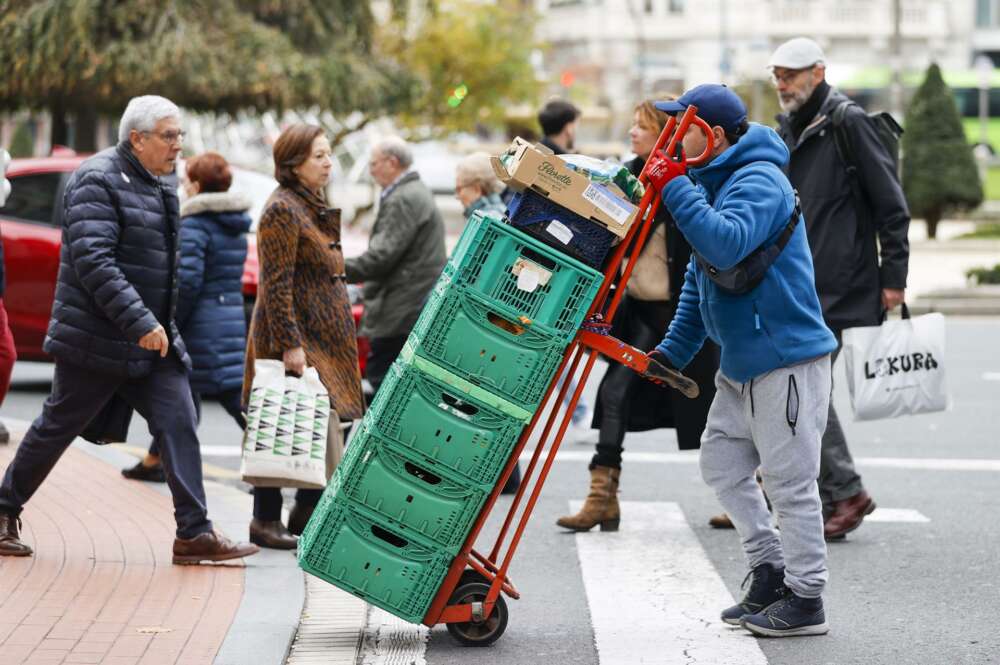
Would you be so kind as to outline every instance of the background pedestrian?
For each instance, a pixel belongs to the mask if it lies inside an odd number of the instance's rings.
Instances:
[[[266,203],[259,225],[260,286],[250,328],[243,384],[243,399],[246,404],[253,382],[255,359],[281,359],[287,371],[301,376],[306,367],[315,367],[330,397],[332,407],[329,428],[338,428],[341,419],[348,421],[362,417],[364,406],[357,356],[356,331],[347,293],[341,244],[341,224],[339,211],[328,208],[324,193],[332,167],[330,144],[321,127],[296,123],[283,131],[273,146],[275,176],[280,185]],[[280,488],[257,486],[254,490],[253,520],[250,525],[251,540],[267,548],[292,549],[322,493],[319,489],[298,489],[287,528],[281,522],[282,497]],[[331,462],[340,450],[328,450],[328,480],[333,468]],[[331,446],[340,446],[339,433],[331,429]]]
[[[44,348],[56,361],[51,395],[21,443],[0,487],[0,555],[26,556],[33,550],[19,539],[18,516],[68,446],[113,397],[124,400],[147,420],[151,432],[159,441],[177,525],[172,562],[185,564],[232,559],[257,553],[257,546],[233,542],[215,531],[207,515],[195,411],[188,378],[190,360],[175,321],[179,218],[176,191],[158,178],[173,173],[183,137],[178,106],[159,96],[143,96],[131,99],[119,123],[119,144],[83,162],[67,183],[64,198],[65,213],[59,271],[52,316]]]
[[[695,400],[688,400],[676,392],[651,383],[620,363],[610,363],[598,389],[593,425],[599,432],[596,450],[589,467],[591,478],[590,492],[578,514],[558,518],[557,525],[574,530],[589,530],[600,523],[602,530],[615,530],[620,516],[617,495],[626,432],[674,427],[680,450],[698,449],[714,393],[714,376],[718,368],[718,347],[708,340],[684,371],[698,383],[701,393]],[[661,205],[626,289],[613,323],[612,335],[638,348],[652,348],[661,339],[676,311],[677,301],[691,254],[691,247],[677,228],[665,205]],[[640,174],[668,118],[667,113],[657,110],[649,100],[636,104],[629,136],[635,158],[626,165],[635,176]]]
[[[800,197],[815,269],[816,286],[827,325],[834,331],[838,344],[833,359],[839,354],[843,330],[850,327],[878,325],[884,310],[891,310],[904,301],[909,259],[908,231],[910,216],[893,160],[864,110],[825,82],[825,54],[815,41],[798,37],[778,46],[769,63],[783,113],[778,117],[779,132],[792,154],[785,170]],[[823,436],[819,483],[824,509],[826,538],[836,539],[857,528],[876,507],[856,470],[841,423],[831,398],[826,430]],[[837,145],[838,134],[849,145],[855,163],[846,163],[847,155],[841,155]],[[844,117],[839,124],[833,120],[840,112]]]
[[[363,283],[364,312],[361,323],[361,334],[369,338],[371,350],[366,365],[366,377],[376,393],[393,361],[401,350],[447,260],[443,220],[430,191],[413,169],[412,151],[406,142],[396,136],[382,140],[373,147],[369,166],[372,177],[382,189],[378,211],[366,252],[345,261],[346,278],[352,283]]]
[[[180,207],[181,216],[179,286],[176,320],[191,357],[192,367],[190,382],[196,412],[200,421],[202,395],[214,396],[241,428],[245,428],[246,422],[241,406],[241,397],[246,347],[246,320],[242,290],[242,278],[247,252],[246,234],[252,225],[247,211],[252,203],[244,194],[229,192],[233,174],[228,163],[219,153],[207,152],[187,160],[182,187],[188,197]],[[154,440],[145,458],[122,473],[127,479],[165,481],[159,454],[159,442]]]

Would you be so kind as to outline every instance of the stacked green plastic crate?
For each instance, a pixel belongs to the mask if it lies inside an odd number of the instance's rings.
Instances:
[[[499,215],[477,213],[472,217],[421,314],[404,349],[379,390],[300,541],[299,562],[305,570],[406,620],[420,622],[506,463],[527,421],[532,417],[604,277],[595,270],[543,244],[505,223]]]

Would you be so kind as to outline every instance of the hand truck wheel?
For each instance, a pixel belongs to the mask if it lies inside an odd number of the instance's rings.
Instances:
[[[474,620],[467,622],[446,624],[447,629],[454,639],[463,645],[480,647],[490,645],[504,633],[508,622],[508,609],[502,593],[497,599],[492,612],[488,617],[479,621]],[[485,599],[489,591],[490,587],[476,571],[466,570],[463,575],[450,600],[450,604],[480,603]],[[465,581],[472,578],[478,581]]]

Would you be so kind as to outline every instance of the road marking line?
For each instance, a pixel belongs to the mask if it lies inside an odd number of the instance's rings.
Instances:
[[[599,658],[600,665],[633,665],[642,663],[665,665],[768,665],[756,641],[743,630],[721,623],[719,612],[735,603],[677,504],[668,502],[623,502],[622,511],[625,516],[618,534],[587,532],[575,534],[576,542]],[[570,501],[571,513],[580,509],[581,501]]]
[[[202,467],[204,476],[212,479],[235,480],[240,480],[242,477],[238,471],[203,462]],[[141,459],[145,456],[148,449],[124,443],[109,444],[114,448],[122,451]]]
[[[426,626],[412,624],[394,616],[379,608],[370,605],[367,623],[362,641],[361,658],[358,662],[362,665],[426,665],[425,653],[429,632]]]
[[[931,520],[917,510],[913,509],[889,508],[878,507],[874,512],[864,518],[865,523],[873,522],[894,523],[929,523]]]
[[[963,471],[984,471],[995,472],[1000,471],[1000,459],[940,458],[855,457],[856,464],[863,467],[912,470]],[[696,464],[698,460],[698,453],[626,452],[626,459],[631,462],[670,464]],[[239,458],[242,454],[242,449],[237,446],[213,445],[201,445],[201,452],[204,457]],[[560,449],[556,461],[571,462],[590,462],[594,453],[588,451]],[[531,451],[527,450],[521,454],[520,460],[527,462],[531,457]]]
[[[221,457],[242,457],[242,447],[233,445],[201,445],[200,448],[202,456]]]
[[[854,457],[856,463],[859,467],[916,470],[958,471],[986,471],[995,472],[1000,471],[1000,459],[940,458],[901,458],[879,457]],[[626,462],[635,462],[669,464],[698,464],[698,453],[694,451],[689,453],[625,452]],[[593,456],[593,452],[560,449],[556,461],[571,462],[590,462]],[[530,461],[532,451],[524,451],[520,457],[521,461]]]

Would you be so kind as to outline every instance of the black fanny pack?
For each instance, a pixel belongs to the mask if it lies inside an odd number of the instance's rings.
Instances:
[[[699,253],[695,252],[696,260],[703,271],[722,291],[735,295],[742,295],[756,288],[764,278],[768,269],[776,260],[789,241],[799,221],[801,214],[801,205],[796,192],[795,206],[787,225],[777,239],[769,245],[759,247],[732,268],[721,270],[708,263]]]

